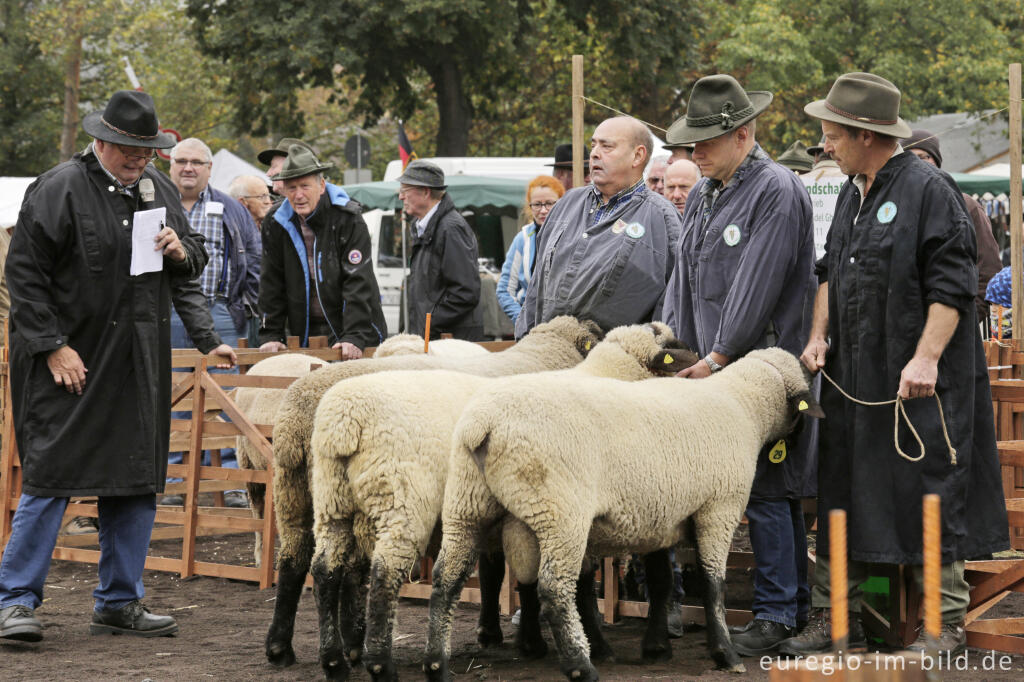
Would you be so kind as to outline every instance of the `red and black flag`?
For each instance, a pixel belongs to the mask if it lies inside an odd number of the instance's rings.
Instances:
[[[399,152],[402,163],[403,171],[409,162],[417,158],[417,157],[407,136],[401,121],[398,122],[398,138]]]

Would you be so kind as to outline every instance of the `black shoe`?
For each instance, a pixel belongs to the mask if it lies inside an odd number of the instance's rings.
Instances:
[[[755,618],[751,623],[749,628],[731,637],[733,646],[741,656],[759,656],[774,652],[781,642],[792,637],[795,632],[794,628],[780,623],[759,618]]]
[[[34,615],[34,610],[24,605],[13,605],[0,610],[0,638],[29,642],[37,642],[42,640],[42,625]]]
[[[955,657],[966,649],[966,632],[962,621],[954,623],[944,623],[941,628],[939,637],[937,642],[938,654],[948,654]],[[929,643],[924,628],[921,627],[917,638],[906,650],[921,653],[929,653]]]
[[[224,493],[224,503],[226,507],[233,508],[248,508],[249,504],[247,496],[243,491],[228,491]]]
[[[117,610],[94,611],[89,634],[125,634],[146,637],[171,636],[176,635],[179,629],[173,617],[153,615],[140,601],[136,600]]]
[[[684,633],[684,623],[682,605],[673,601],[668,607],[667,629],[669,638],[681,638]]]
[[[831,609],[817,608],[811,608],[807,624],[797,635],[782,642],[778,647],[779,654],[790,656],[803,656],[826,653],[832,651],[831,628]],[[866,650],[867,645],[865,634],[858,614],[851,613],[849,620],[848,653]]]
[[[165,495],[160,501],[160,505],[169,506],[183,506],[184,500],[184,495]]]

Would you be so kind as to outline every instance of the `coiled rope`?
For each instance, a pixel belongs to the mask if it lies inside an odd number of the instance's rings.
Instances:
[[[898,395],[895,399],[873,402],[858,399],[848,393],[822,369],[821,374],[845,397],[854,403],[866,406],[877,406],[894,405],[894,428],[893,435],[895,449],[900,456],[911,462],[917,462],[923,459],[925,454],[925,447],[922,440],[907,414],[902,397]],[[901,415],[919,446],[920,453],[917,457],[913,457],[904,452],[899,445],[898,436],[899,423]],[[948,433],[942,403],[936,391],[934,395],[938,409],[944,437],[948,448],[951,465],[956,466],[957,462],[956,450],[953,446]]]

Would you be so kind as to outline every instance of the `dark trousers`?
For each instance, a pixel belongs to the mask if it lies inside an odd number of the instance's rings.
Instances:
[[[96,610],[115,610],[144,596],[142,576],[156,511],[155,494],[98,498],[100,559],[98,567],[99,585],[93,593]],[[22,493],[12,524],[12,532],[0,563],[0,608],[21,604],[36,609],[43,601],[43,588],[69,498],[39,497]]]
[[[753,610],[754,617],[794,627],[797,621],[807,619],[810,594],[807,581],[807,543],[800,499],[759,499],[751,498],[746,511],[749,527],[749,533],[755,564]]]

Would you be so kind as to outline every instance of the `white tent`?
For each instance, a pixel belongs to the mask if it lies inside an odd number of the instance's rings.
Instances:
[[[226,149],[221,149],[214,154],[210,180],[210,184],[216,189],[226,193],[232,181],[240,175],[256,175],[270,185],[270,181],[262,170],[244,160]]]
[[[973,170],[968,173],[973,174],[1004,177],[1010,177],[1010,163],[996,163]]]
[[[6,228],[15,225],[23,200],[25,192],[30,184],[34,181],[35,177],[0,177],[0,228]]]

